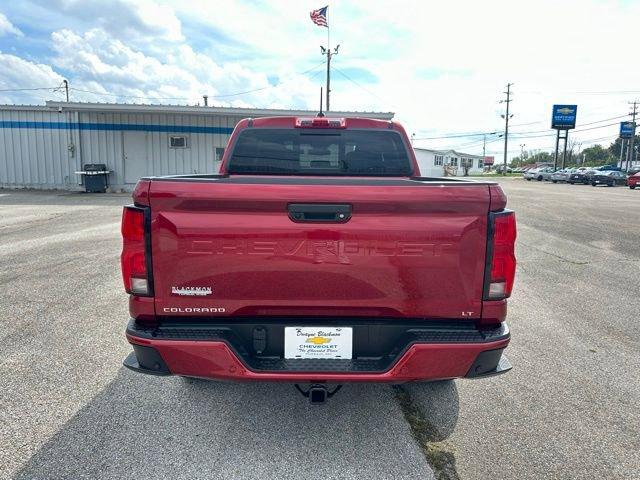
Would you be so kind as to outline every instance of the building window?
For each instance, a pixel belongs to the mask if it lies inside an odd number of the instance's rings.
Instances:
[[[458,158],[456,157],[451,157],[449,165],[457,167],[458,165]]]
[[[215,161],[218,162],[222,161],[225,149],[221,147],[216,147],[215,150]]]
[[[187,148],[187,137],[185,136],[170,136],[169,139],[169,144],[170,148]]]
[[[443,156],[439,155],[435,155],[434,165],[437,166],[443,166]]]
[[[478,168],[484,168],[484,163],[483,159],[479,159],[478,162]]]
[[[473,166],[473,160],[469,158],[463,158],[462,161],[462,166],[465,167],[472,168]]]

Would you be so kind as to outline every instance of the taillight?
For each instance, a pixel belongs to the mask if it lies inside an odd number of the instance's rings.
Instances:
[[[487,253],[487,262],[485,276],[485,287],[484,296],[485,300],[497,300],[509,297],[513,288],[516,266],[515,250],[516,230],[516,223],[514,211],[504,210],[500,212],[492,212],[489,216],[489,243]]]
[[[295,124],[295,128],[331,128],[342,129],[346,128],[346,119],[344,118],[311,117],[313,118],[297,118]]]
[[[133,206],[125,206],[123,210],[121,229],[123,240],[123,247],[121,257],[121,264],[124,286],[126,291],[131,294],[145,296],[152,294],[152,288],[149,271],[147,263],[146,244],[145,223],[145,209]]]

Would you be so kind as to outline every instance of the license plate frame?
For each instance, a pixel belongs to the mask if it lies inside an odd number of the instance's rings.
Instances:
[[[285,327],[284,332],[284,359],[329,359],[348,360],[352,359],[353,353],[353,327],[330,327],[326,326],[318,327],[306,327]]]

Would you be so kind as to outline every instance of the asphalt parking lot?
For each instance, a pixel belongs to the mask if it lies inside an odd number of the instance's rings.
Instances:
[[[640,343],[638,315],[640,311],[640,192],[627,189],[529,182],[514,178],[501,181],[518,219],[518,272],[509,314],[513,337],[508,353],[515,369],[499,378],[459,381],[447,386],[416,386],[402,390],[380,385],[347,386],[323,407],[311,407],[289,385],[204,383],[136,375],[120,366],[129,349],[123,334],[128,308],[118,269],[120,207],[129,201],[128,195],[98,195],[0,190],[0,478],[435,478],[493,479],[498,478],[640,478]]]

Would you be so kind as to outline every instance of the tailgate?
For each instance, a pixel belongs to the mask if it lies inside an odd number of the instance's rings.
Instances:
[[[272,177],[231,177],[205,180],[153,180],[150,187],[152,255],[157,315],[186,316],[277,315],[307,315],[452,318],[479,318],[481,309],[489,202],[488,185],[370,179],[339,180]],[[347,207],[352,215],[347,222],[294,222],[289,215],[290,204],[334,204]]]

